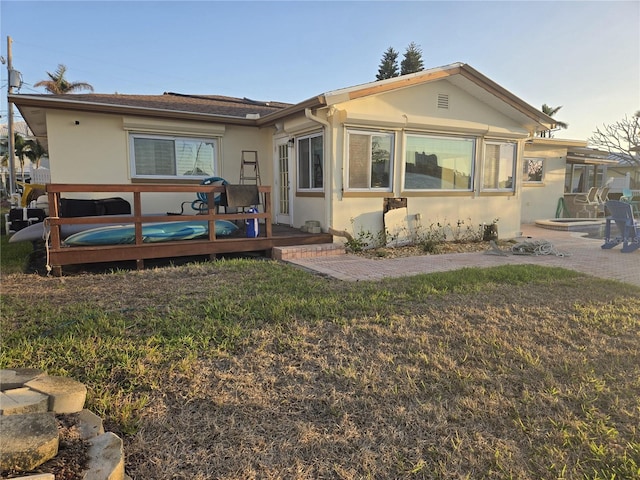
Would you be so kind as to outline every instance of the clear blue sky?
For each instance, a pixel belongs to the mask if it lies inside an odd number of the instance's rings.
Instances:
[[[67,80],[92,83],[97,93],[161,94],[166,91],[196,94],[216,94],[296,103],[323,92],[373,81],[384,51],[391,46],[402,54],[412,40],[421,47],[426,68],[463,61],[534,106],[564,106],[555,117],[570,124],[569,129],[555,135],[573,139],[586,139],[600,125],[613,123],[640,109],[640,1],[589,1],[554,2],[536,1],[465,2],[395,1],[262,1],[256,2],[180,1],[0,1],[1,54],[7,58],[7,35],[13,38],[13,67],[22,73],[24,84],[19,93],[46,93],[32,86],[62,63],[68,66]],[[4,92],[0,106],[0,123],[6,123],[7,106]],[[6,93],[7,77],[6,66],[1,66],[0,87]]]

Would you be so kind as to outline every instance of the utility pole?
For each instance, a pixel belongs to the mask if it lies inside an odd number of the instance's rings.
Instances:
[[[9,163],[9,194],[11,195],[15,193],[15,143],[13,117],[13,103],[8,99],[8,155]],[[12,40],[9,35],[7,38],[7,58],[8,80],[8,97],[10,96],[13,92],[13,88],[16,81],[17,72],[14,72],[12,65]]]

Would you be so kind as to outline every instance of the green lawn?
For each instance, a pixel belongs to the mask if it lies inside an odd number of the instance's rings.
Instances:
[[[2,234],[0,237],[0,270],[3,274],[20,273],[24,271],[29,255],[33,249],[31,242],[23,242],[12,244],[8,244],[9,236]]]
[[[640,288],[588,277],[567,270],[527,266],[472,269],[374,282],[340,282],[272,261],[232,260],[176,267],[52,278],[3,272],[0,367],[40,367],[51,374],[68,375],[88,385],[88,407],[105,418],[107,428],[125,439],[126,471],[134,478],[244,479],[248,478],[629,479],[640,479]]]

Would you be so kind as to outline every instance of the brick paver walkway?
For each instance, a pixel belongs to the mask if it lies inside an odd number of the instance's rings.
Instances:
[[[349,281],[370,280],[452,270],[467,267],[487,267],[508,264],[531,264],[562,267],[598,277],[617,280],[640,286],[640,249],[630,253],[620,253],[621,246],[610,250],[600,249],[603,241],[598,239],[586,238],[580,233],[545,229],[532,225],[522,225],[523,237],[521,241],[545,240],[551,243],[555,250],[565,255],[560,256],[552,255],[492,255],[485,253],[463,253],[406,257],[390,259],[371,259],[349,254],[343,255],[293,259],[290,262],[308,269],[340,279]]]

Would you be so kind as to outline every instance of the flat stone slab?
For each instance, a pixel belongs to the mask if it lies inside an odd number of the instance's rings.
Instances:
[[[45,473],[41,474],[36,474],[25,476],[18,477],[14,477],[13,480],[55,480],[55,478],[53,474],[48,473]]]
[[[23,385],[31,389],[49,396],[49,402],[48,409],[53,412],[63,414],[80,412],[83,408],[85,403],[87,390],[85,385],[72,379],[66,377],[45,375],[37,377]]]
[[[9,470],[28,471],[33,469],[57,455],[59,438],[57,423],[55,417],[48,413],[0,416],[0,470]]]
[[[102,419],[98,416],[89,410],[85,409],[78,414],[78,426],[80,430],[81,437],[84,441],[105,433]]]
[[[125,479],[123,442],[119,437],[111,432],[107,432],[90,440],[88,469],[84,475],[84,480],[120,480]]]
[[[48,396],[25,387],[22,387],[0,392],[0,415],[10,415],[32,413],[44,413],[48,411],[48,406],[49,400]]]
[[[48,473],[45,473],[41,474],[36,474],[25,476],[17,477],[15,477],[11,480],[55,480],[55,478],[53,474]]]
[[[39,369],[27,368],[17,368],[15,369],[0,369],[0,390],[4,391],[5,390],[18,388],[23,386],[27,382],[37,377],[45,374],[45,372]]]

